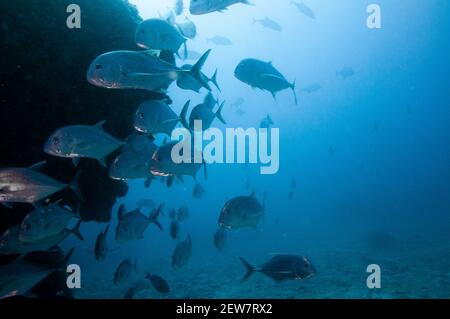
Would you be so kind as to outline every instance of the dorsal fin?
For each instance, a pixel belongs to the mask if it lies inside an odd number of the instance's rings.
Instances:
[[[106,120],[102,120],[104,121],[101,121],[95,124],[94,127],[99,129],[102,130],[103,130],[103,128],[106,122]]]
[[[39,171],[43,166],[44,165],[46,164],[46,161],[43,161],[36,163],[28,167],[28,169],[35,171]]]

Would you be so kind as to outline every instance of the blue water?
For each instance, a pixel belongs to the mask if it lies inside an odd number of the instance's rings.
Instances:
[[[288,1],[254,0],[256,6],[235,5],[226,12],[189,17],[197,26],[199,36],[188,43],[188,49],[202,52],[209,48],[214,49],[203,71],[210,76],[217,67],[222,93],[214,93],[228,102],[223,114],[229,127],[257,127],[264,116],[270,114],[280,132],[280,171],[274,175],[260,175],[258,165],[209,165],[207,181],[200,173],[198,177],[206,191],[202,200],[192,199],[193,180],[188,178],[169,189],[157,181],[145,190],[142,180],[130,182],[127,196],[119,199],[113,210],[112,229],[117,223],[116,209],[123,203],[131,210],[139,199],[148,198],[173,209],[188,204],[191,218],[182,224],[180,240],[191,234],[193,244],[193,256],[186,267],[176,271],[171,268],[170,258],[177,243],[168,234],[169,218],[162,218],[164,233],[151,225],[142,240],[122,245],[115,243],[113,230],[109,236],[110,248],[117,248],[100,264],[84,248],[92,250],[95,237],[105,225],[93,223],[83,224],[82,231],[87,238],[84,244],[72,239],[65,242],[66,247],[78,247],[75,258],[82,268],[82,288],[76,292],[77,297],[98,298],[121,298],[132,283],[117,287],[112,282],[115,267],[125,258],[138,258],[139,273],[133,280],[143,278],[147,270],[163,276],[172,288],[170,294],[162,295],[150,288],[136,295],[143,298],[450,298],[450,48],[448,37],[450,29],[450,3],[446,0],[376,0],[382,10],[382,28],[374,31],[366,27],[366,7],[372,2],[364,0],[326,0],[305,2],[315,11],[317,18],[312,20],[299,13]],[[228,199],[252,192],[246,187],[247,179],[261,201],[263,192],[267,193],[265,218],[258,230],[248,229],[230,232],[224,252],[220,252],[212,245],[220,210]],[[306,280],[277,283],[261,274],[255,274],[244,284],[239,283],[245,269],[237,257],[242,256],[255,265],[265,262],[275,253],[293,253],[307,256],[317,268],[317,275]],[[243,59],[249,57],[271,61],[289,81],[296,80],[299,105],[294,104],[291,90],[282,91],[276,103],[269,93],[255,90],[240,82],[233,75],[234,68]],[[183,91],[172,85],[168,93],[174,101],[174,110],[178,114],[187,98],[199,104],[205,94]],[[382,288],[371,290],[366,285],[368,264],[381,265]],[[154,2],[134,0],[143,18],[151,18],[161,8]],[[252,23],[252,19],[265,16],[277,21],[283,28],[281,34]],[[205,40],[216,35],[226,36],[234,43],[230,46],[217,46]],[[246,114],[239,116],[229,104],[241,96],[246,102],[240,107]],[[355,75],[344,80],[335,74],[344,67],[352,67]],[[313,94],[304,93],[300,89],[317,82],[323,87]],[[297,185],[292,201],[288,197],[290,180],[295,178]],[[371,239],[375,232],[387,240],[375,243]],[[223,129],[224,125],[215,120],[214,126]]]

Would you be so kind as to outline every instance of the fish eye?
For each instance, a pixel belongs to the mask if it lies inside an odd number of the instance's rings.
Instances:
[[[139,112],[138,115],[139,119],[144,119],[144,117],[145,117],[143,112]]]
[[[102,69],[102,65],[97,64],[95,67],[96,70],[98,70]]]

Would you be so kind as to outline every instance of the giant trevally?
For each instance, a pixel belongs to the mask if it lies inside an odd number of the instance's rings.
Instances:
[[[42,162],[27,168],[0,168],[0,203],[7,205],[11,203],[26,203],[33,204],[38,202],[66,188],[71,188],[81,199],[81,194],[78,188],[77,183],[80,172],[80,170],[76,175],[73,181],[69,184],[62,183],[38,171],[46,162]]]
[[[217,45],[224,46],[228,46],[232,45],[232,41],[225,37],[221,36],[215,36],[211,38],[206,38],[207,42],[212,42]]]
[[[170,288],[166,281],[161,277],[157,275],[152,275],[149,273],[147,273],[146,279],[148,279],[153,287],[159,292],[165,294],[170,292]]]
[[[172,82],[177,80],[180,76],[187,73],[191,73],[206,89],[211,90],[210,86],[204,82],[200,72],[209,55],[211,50],[207,50],[200,58],[190,71],[179,68],[155,56],[153,51],[114,51],[103,54],[96,58],[91,64],[87,73],[87,78],[88,82],[96,86],[113,89],[140,89],[152,91],[156,91],[169,86]]]
[[[137,131],[148,134],[153,134],[162,133],[170,135],[179,122],[186,128],[189,129],[189,125],[186,121],[186,116],[190,105],[190,101],[186,102],[179,117],[174,112],[164,101],[153,100],[142,103],[138,108],[135,114],[134,121],[134,127]]]
[[[181,222],[185,221],[190,217],[189,208],[187,205],[184,205],[180,207],[177,212],[177,220]]]
[[[183,36],[190,39],[194,39],[196,37],[197,33],[196,25],[189,19],[186,17],[183,21],[177,22],[175,24],[178,29]]]
[[[297,105],[297,98],[295,90],[295,80],[293,83],[289,83],[286,79],[272,64],[272,62],[265,62],[255,59],[245,59],[239,63],[235,70],[235,74],[236,78],[252,87],[271,92],[275,100],[277,92],[290,88],[294,92],[295,102]]]
[[[181,45],[186,44],[186,39],[175,26],[164,20],[160,19],[149,19],[142,22],[138,26],[135,35],[135,41],[138,46],[145,49],[160,50],[177,53]]]
[[[12,227],[6,231],[4,233],[0,238],[0,254],[8,255],[15,254],[24,254],[36,251],[46,251],[50,249],[55,247],[63,241],[70,235],[73,234],[81,240],[85,240],[79,231],[81,221],[79,221],[76,226],[72,229],[65,229],[58,234],[43,238],[39,240],[32,242],[24,242],[19,239],[21,229],[21,225],[17,225]]]
[[[193,130],[195,130],[195,121],[201,121],[202,126],[202,130],[204,131],[210,128],[213,122],[216,118],[220,120],[226,126],[226,122],[222,115],[222,111],[225,103],[224,101],[219,107],[216,113],[214,113],[211,108],[210,108],[204,104],[200,104],[194,107],[190,114],[189,121],[189,127]]]
[[[220,226],[227,228],[239,229],[240,228],[256,228],[264,215],[264,206],[260,204],[253,192],[250,196],[240,196],[232,199],[225,203],[221,211],[218,222]]]
[[[22,222],[19,237],[20,240],[27,243],[36,241],[61,233],[67,226],[72,219],[78,217],[78,213],[73,212],[71,209],[61,205],[61,200],[46,206],[36,208],[25,217]]]
[[[282,27],[275,21],[267,17],[266,17],[262,19],[253,19],[253,24],[255,24],[257,23],[264,27],[278,32],[282,32]]]
[[[248,5],[254,5],[248,0],[190,0],[190,13],[193,15],[200,15],[209,13],[217,11],[221,12],[225,10],[230,6],[238,3],[242,3]]]
[[[255,272],[260,272],[276,281],[293,280],[301,280],[306,279],[314,275],[316,272],[315,268],[307,258],[299,255],[287,255],[277,254],[260,267],[254,267],[241,257],[240,259],[246,268],[247,272],[242,279],[241,282],[245,281]]]
[[[74,165],[78,164],[79,159],[84,158],[89,158],[97,160],[102,165],[106,167],[105,158],[124,144],[103,130],[103,126],[106,121],[102,121],[93,126],[81,125],[66,126],[55,131],[48,139],[44,147],[44,152],[50,155],[73,159]]]
[[[176,82],[178,87],[185,90],[191,90],[198,93],[200,92],[201,88],[203,88],[202,84],[198,81],[193,76],[189,74],[186,74],[182,76]],[[204,73],[201,73],[202,77],[203,77],[205,82],[209,82],[213,83],[216,88],[220,91],[221,91],[220,87],[218,86],[217,79],[217,68],[216,70],[212,77],[208,78]],[[180,67],[187,70],[191,70],[192,69],[192,65],[187,64]]]
[[[175,0],[174,6],[173,10],[176,15],[178,16],[182,14],[184,10],[184,5],[183,0]]]
[[[134,265],[129,258],[120,263],[117,268],[114,274],[114,278],[113,281],[115,285],[120,285],[124,283],[129,279],[131,275],[133,270],[137,273],[138,273],[137,266],[137,261],[134,262]]]
[[[67,255],[63,256],[60,250],[57,250],[49,252],[37,252],[21,256],[11,263],[0,267],[0,299],[16,296],[28,294],[32,289],[36,285],[47,277],[52,273],[58,270],[66,271],[65,267],[66,267],[73,253],[73,249],[71,249]],[[42,260],[47,260],[47,262],[43,262]]]
[[[118,212],[118,218],[119,222],[116,228],[116,241],[120,243],[130,242],[129,241],[142,239],[145,231],[151,223],[155,224],[158,228],[162,230],[162,227],[158,220],[160,214],[162,210],[163,205],[161,205],[156,209],[153,210],[148,217],[141,213],[139,208],[135,210],[127,213],[124,205],[120,205]]]
[[[189,234],[186,239],[178,244],[175,249],[172,256],[172,266],[174,269],[178,269],[183,267],[188,264],[189,261],[192,255],[192,242],[191,237]]]
[[[298,10],[300,12],[306,16],[312,19],[315,19],[315,15],[312,9],[302,2],[299,3],[294,1],[291,1],[291,4],[295,6]]]

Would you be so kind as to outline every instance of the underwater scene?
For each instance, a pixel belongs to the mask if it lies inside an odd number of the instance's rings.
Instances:
[[[450,299],[450,1],[444,0],[41,0],[1,1],[0,7],[0,113],[2,118],[0,152],[0,298],[161,299]]]

